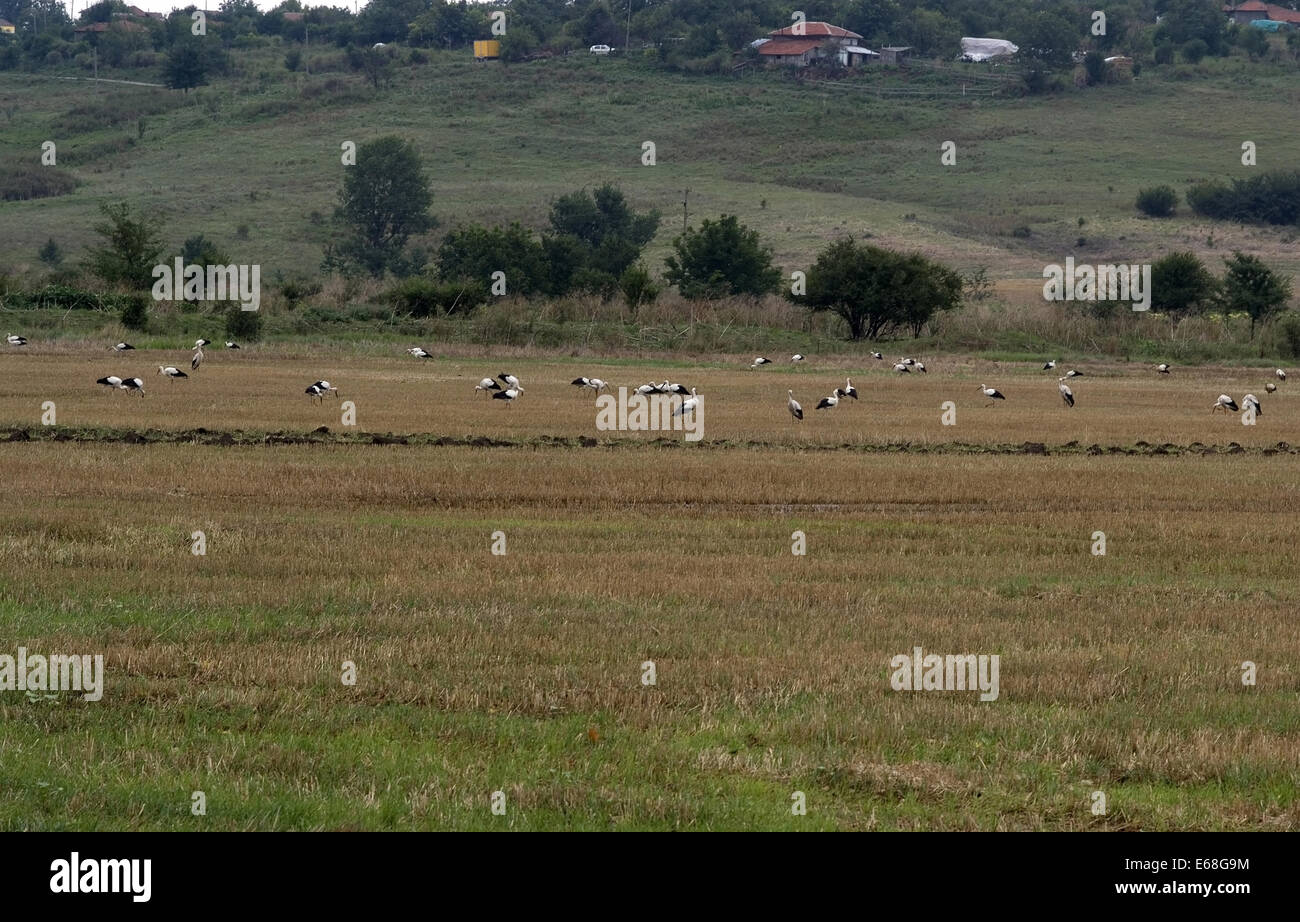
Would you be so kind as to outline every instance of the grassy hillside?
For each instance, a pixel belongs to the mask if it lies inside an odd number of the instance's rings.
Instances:
[[[1193,68],[1147,68],[1135,82],[1036,98],[877,96],[882,89],[952,91],[964,82],[960,71],[877,72],[837,86],[800,84],[780,73],[733,79],[663,73],[632,61],[576,57],[513,65],[475,64],[466,52],[431,52],[427,64],[400,66],[392,86],[375,91],[332,50],[314,52],[313,74],[289,73],[279,52],[236,53],[234,72],[187,96],[167,90],[0,73],[0,163],[34,162],[45,139],[58,144],[59,163],[81,182],[73,195],[0,205],[0,263],[12,271],[36,264],[37,247],[53,236],[74,259],[91,239],[98,204],[123,199],[159,212],[172,245],[197,232],[216,239],[236,261],[261,263],[265,277],[316,272],[341,175],[340,144],[392,132],[416,140],[424,154],[441,223],[427,244],[456,222],[520,220],[540,227],[549,197],[606,180],[621,184],[637,206],[660,208],[666,218],[648,256],[655,270],[681,220],[682,190],[688,188],[691,220],[732,211],[763,230],[787,269],[802,267],[825,241],[845,232],[926,250],[961,267],[988,265],[993,278],[1036,280],[1045,262],[1145,260],[1174,248],[1199,250],[1218,269],[1218,256],[1235,247],[1262,254],[1289,271],[1300,269],[1293,233],[1216,225],[1182,215],[1166,222],[1140,218],[1131,205],[1138,188],[1164,182],[1181,189],[1199,177],[1244,175],[1239,149],[1246,139],[1258,144],[1260,168],[1295,165],[1300,146],[1291,128],[1300,89],[1295,70],[1224,59]],[[957,144],[957,165],[941,166],[938,147],[947,139]],[[656,144],[658,165],[641,166],[642,142]],[[1032,297],[1041,281],[1002,287]],[[1010,235],[1021,224],[1033,231],[1027,239]]]

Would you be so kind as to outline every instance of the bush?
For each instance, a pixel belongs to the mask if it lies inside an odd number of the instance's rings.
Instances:
[[[63,195],[72,192],[76,186],[76,180],[71,174],[53,166],[42,166],[34,164],[17,164],[0,171],[0,201],[15,201]]]
[[[1287,358],[1300,359],[1300,312],[1290,311],[1281,317],[1276,324],[1277,348],[1280,355]]]
[[[1209,50],[1207,43],[1203,39],[1196,38],[1184,43],[1181,49],[1181,53],[1184,60],[1193,65],[1197,64],[1205,57]]]
[[[722,215],[718,221],[703,220],[699,229],[691,228],[673,241],[674,253],[665,260],[668,282],[677,286],[683,297],[713,299],[731,295],[747,295],[756,296],[775,291],[780,283],[781,271],[772,264],[772,248],[762,242],[758,232],[740,223],[735,215]]]
[[[1139,191],[1135,204],[1138,210],[1149,216],[1156,217],[1172,217],[1175,213],[1178,197],[1174,189],[1166,185],[1162,185]]]
[[[1300,224],[1300,170],[1270,171],[1244,180],[1233,180],[1231,187],[1220,182],[1205,182],[1194,187],[1187,193],[1188,203],[1197,214],[1216,219],[1277,225]]]
[[[242,340],[252,342],[260,341],[262,328],[262,317],[260,311],[246,311],[236,305],[227,309],[225,317],[225,333],[231,340]]]
[[[641,305],[653,303],[659,295],[659,287],[655,284],[647,270],[642,265],[638,264],[629,267],[625,270],[619,280],[619,286],[629,309],[635,314]]]
[[[1154,52],[1154,62],[1158,65],[1167,65],[1173,63],[1174,57],[1174,46],[1170,43],[1163,43],[1156,46]]]
[[[1089,51],[1084,58],[1084,68],[1088,86],[1103,84],[1106,79],[1106,64],[1103,55],[1095,51]]]
[[[123,326],[130,330],[141,331],[146,330],[148,317],[147,308],[147,300],[143,294],[134,294],[127,297],[121,311],[120,319]]]
[[[408,313],[415,317],[468,313],[488,300],[488,288],[486,284],[476,279],[435,281],[431,279],[418,277],[405,279],[384,293],[383,300],[392,306],[394,310]]]

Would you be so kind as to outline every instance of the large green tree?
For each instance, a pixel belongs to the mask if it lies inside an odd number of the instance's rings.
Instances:
[[[135,289],[149,289],[153,283],[152,269],[158,264],[163,248],[160,234],[155,221],[146,216],[133,216],[130,206],[125,202],[102,205],[100,209],[106,219],[92,228],[104,241],[88,252],[87,267],[93,274],[109,285],[122,285]]]
[[[1250,336],[1253,341],[1257,325],[1283,310],[1291,294],[1291,281],[1271,269],[1259,257],[1235,251],[1232,257],[1225,259],[1227,270],[1221,281],[1218,296],[1219,306],[1226,312],[1245,312],[1250,318]]]
[[[703,220],[699,228],[689,228],[672,242],[674,253],[665,260],[667,282],[676,286],[684,297],[713,299],[731,295],[746,295],[757,296],[775,291],[780,283],[780,270],[772,264],[772,248],[762,242],[758,232],[740,223],[735,215],[724,215],[717,221]]]
[[[346,228],[346,236],[338,248],[342,258],[378,278],[388,271],[403,275],[411,266],[405,251],[409,238],[430,228],[434,222],[429,214],[432,198],[420,155],[411,142],[390,134],[365,143],[357,149],[356,164],[346,167],[337,215]]]
[[[1188,252],[1175,252],[1165,256],[1152,265],[1151,288],[1151,309],[1177,318],[1192,313],[1212,301],[1218,283],[1212,274],[1195,254]]]

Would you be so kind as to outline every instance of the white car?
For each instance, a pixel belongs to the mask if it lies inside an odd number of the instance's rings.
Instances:
[[[612,50],[611,46],[601,44],[591,45],[589,50],[592,55],[609,55]]]

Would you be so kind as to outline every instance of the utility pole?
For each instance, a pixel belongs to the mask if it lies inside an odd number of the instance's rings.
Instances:
[[[304,43],[305,47],[304,52],[304,63],[306,74],[310,77],[309,44],[309,26],[304,17]]]
[[[687,229],[687,222],[688,216],[687,205],[689,193],[689,189],[685,189],[683,195],[683,233],[685,233]]]
[[[632,6],[632,0],[628,0],[628,10],[626,32],[625,38],[624,55],[630,54],[630,21]]]

